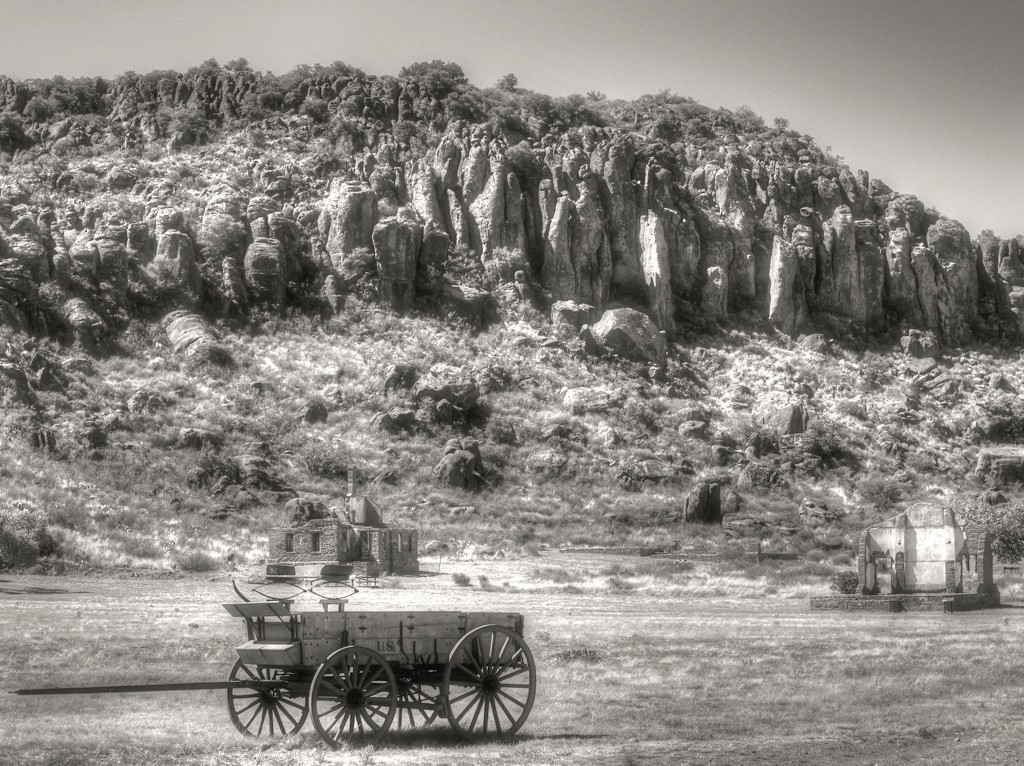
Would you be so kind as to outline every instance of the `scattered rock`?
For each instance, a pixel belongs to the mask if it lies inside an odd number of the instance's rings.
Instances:
[[[541,449],[533,452],[526,458],[526,467],[529,471],[550,476],[560,475],[568,465],[568,457],[563,453],[554,449]]]
[[[805,433],[809,418],[802,404],[792,403],[773,410],[764,415],[763,420],[765,425],[775,429],[781,435],[791,435]]]
[[[401,363],[392,365],[387,369],[383,388],[385,393],[394,390],[404,389],[405,390],[412,389],[416,384],[420,376],[420,372],[414,365]]]
[[[938,341],[934,334],[930,332],[912,331],[901,338],[901,346],[906,354],[911,357],[920,359],[925,358],[933,358],[939,355],[939,346]]]
[[[975,471],[975,475],[982,479],[996,483],[1001,487],[1009,487],[1018,482],[1024,481],[1024,447],[1007,447],[986,447],[979,450]]]
[[[554,327],[566,327],[578,331],[585,325],[590,325],[597,321],[599,313],[598,309],[588,304],[571,301],[555,301],[551,307],[551,319]]]
[[[819,526],[839,520],[842,516],[841,512],[830,508],[824,503],[820,501],[816,501],[805,497],[801,502],[799,510],[800,517],[804,524],[808,526]]]
[[[987,381],[990,389],[1015,394],[1017,393],[1017,389],[1007,380],[1005,376],[1000,373],[993,373],[988,376]]]
[[[664,366],[666,362],[666,337],[647,315],[630,308],[621,308],[605,311],[600,320],[590,328],[595,339],[603,346],[625,358]]]
[[[616,392],[605,389],[588,387],[569,388],[563,396],[563,406],[573,414],[598,413],[620,408],[625,400],[625,394],[620,391]]]
[[[241,483],[247,488],[254,490],[268,490],[274,492],[282,492],[287,488],[278,477],[271,463],[264,457],[252,454],[246,454],[231,458],[239,471]]]
[[[741,488],[751,488],[770,489],[787,487],[788,483],[784,476],[770,463],[761,461],[751,461],[746,464],[741,471],[737,480],[737,486]]]
[[[723,518],[721,499],[721,488],[717,481],[700,481],[691,489],[684,502],[683,517],[684,521],[692,523],[720,523]]]
[[[645,483],[656,484],[674,479],[678,472],[672,465],[664,461],[652,458],[642,459],[630,456],[626,458],[620,463],[616,479],[624,486],[628,488],[638,488]]]
[[[211,450],[218,450],[223,444],[223,437],[206,429],[189,427],[180,429],[176,442],[179,447],[187,449],[200,450],[208,449]]]
[[[162,318],[161,323],[171,343],[175,353],[189,357],[199,357],[212,353],[217,346],[218,336],[211,326],[198,314],[183,310],[177,310],[169,313]]]
[[[323,401],[315,400],[308,403],[302,417],[303,421],[310,424],[323,423],[327,421],[329,412],[326,405]]]
[[[285,504],[284,509],[292,526],[300,526],[312,520],[333,518],[335,516],[321,500],[303,497],[289,499]]]
[[[702,439],[706,437],[708,432],[708,423],[701,420],[688,420],[683,422],[678,426],[677,431],[680,435],[691,438]]]
[[[478,444],[470,439],[463,442],[457,439],[453,439],[447,442],[444,449],[444,454],[433,470],[433,477],[441,486],[476,491],[483,487],[484,480],[483,467]]]
[[[449,370],[439,370],[436,365],[427,376],[420,378],[415,384],[412,392],[413,400],[417,402],[427,399],[437,402],[444,399],[463,412],[468,414],[477,404],[480,393],[478,384],[472,377],[455,369]]]
[[[371,420],[371,426],[391,434],[414,431],[417,426],[416,411],[403,407],[393,407],[385,413],[377,413]]]
[[[166,397],[156,392],[141,389],[134,392],[127,401],[127,407],[129,411],[133,413],[148,412],[156,412],[167,407],[169,403]]]
[[[828,350],[830,346],[822,334],[812,334],[810,335],[801,336],[798,340],[799,345],[805,350],[812,353],[825,354]]]

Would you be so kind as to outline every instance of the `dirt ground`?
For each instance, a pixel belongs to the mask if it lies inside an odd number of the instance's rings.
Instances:
[[[811,611],[805,599],[719,597],[687,600],[630,593],[581,593],[530,577],[538,565],[593,568],[604,559],[552,554],[543,559],[506,562],[440,562],[439,573],[387,581],[387,587],[366,588],[351,599],[350,609],[516,611],[526,615],[526,638],[538,659],[539,690],[531,718],[512,744],[463,745],[444,725],[423,733],[391,733],[376,750],[332,751],[320,744],[308,723],[302,734],[283,743],[242,738],[230,725],[221,691],[45,697],[0,696],[0,764],[56,763],[465,764],[493,761],[514,764],[883,764],[1024,763],[1018,743],[1024,711],[1018,646],[1024,634],[1024,610],[1012,607],[973,614],[864,615]],[[218,605],[234,599],[228,574],[156,577],[111,571],[58,577],[0,575],[0,688],[216,680],[224,678],[234,659],[233,646],[244,642],[243,628]],[[595,663],[574,661],[572,649],[593,649]],[[468,575],[471,586],[455,586],[452,573]]]

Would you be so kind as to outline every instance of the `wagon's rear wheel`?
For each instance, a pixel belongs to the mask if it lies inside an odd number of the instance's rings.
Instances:
[[[533,706],[536,690],[536,666],[530,649],[520,635],[503,626],[489,625],[471,630],[456,643],[443,672],[441,693],[449,723],[460,736],[474,742],[490,734],[507,737],[516,733],[526,720]]]
[[[387,661],[377,652],[363,647],[349,646],[333,652],[317,670],[310,687],[309,705],[314,726],[321,738],[334,748],[346,742],[358,746],[378,741],[387,731],[395,716],[398,695],[395,675]]]
[[[306,699],[288,697],[285,689],[278,687],[267,688],[255,685],[251,687],[227,688],[228,713],[233,725],[245,736],[284,736],[292,734],[300,730],[307,716]],[[281,679],[281,670],[274,668],[249,666],[238,659],[229,673],[229,681],[270,681]]]

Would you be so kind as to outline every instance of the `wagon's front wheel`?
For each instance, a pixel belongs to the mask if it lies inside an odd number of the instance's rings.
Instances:
[[[245,665],[240,658],[235,663],[229,674],[229,681],[253,682],[252,686],[231,687],[227,689],[228,714],[233,724],[244,736],[287,736],[300,730],[307,716],[306,700],[302,697],[296,698],[288,697],[285,689],[279,686],[260,686],[260,681],[280,681],[280,669]]]
[[[507,737],[516,733],[525,722],[533,706],[536,690],[536,668],[532,654],[524,639],[513,631],[502,626],[488,625],[469,631],[453,647],[443,673],[441,692],[448,722],[463,739],[473,742],[490,734]]]
[[[363,647],[349,646],[333,652],[317,670],[310,687],[309,707],[315,729],[324,741],[333,747],[339,747],[346,742],[358,746],[376,742],[386,733],[395,716],[398,695],[395,675],[387,661],[377,652]]]

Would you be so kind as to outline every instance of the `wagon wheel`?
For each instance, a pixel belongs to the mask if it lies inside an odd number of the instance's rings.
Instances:
[[[438,718],[440,696],[435,687],[434,693],[430,693],[430,686],[399,678],[397,687],[399,704],[395,726],[399,728],[414,729],[428,726]],[[403,707],[401,703],[432,706],[433,710],[417,707]]]
[[[388,730],[396,713],[398,693],[395,675],[387,661],[375,651],[360,646],[348,646],[333,652],[318,669],[311,683],[309,701],[314,727],[323,740],[333,747],[340,747],[345,741],[358,746],[378,741]]]
[[[307,716],[306,702],[304,698],[293,699],[285,695],[285,690],[281,688],[264,688],[256,687],[227,688],[228,713],[233,725],[245,736],[284,736],[292,734],[300,730]],[[248,666],[238,659],[229,673],[229,681],[270,680],[279,680],[282,673],[280,669]]]
[[[507,738],[517,732],[528,717],[534,702],[536,687],[536,667],[531,651],[521,636],[506,627],[489,625],[470,630],[454,646],[443,672],[441,693],[450,726],[464,739],[474,741],[491,733]]]

